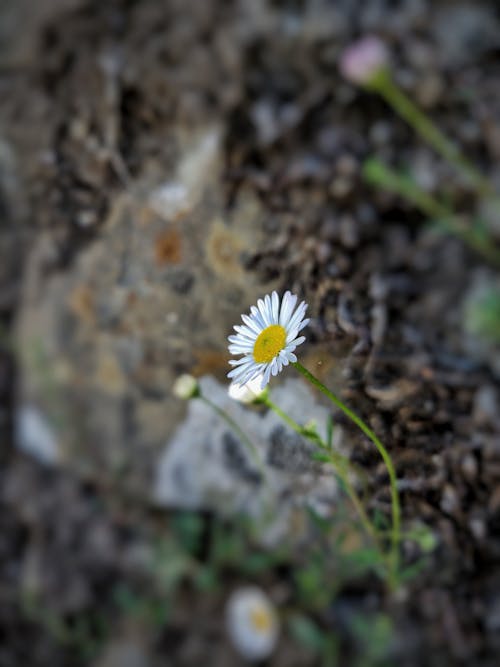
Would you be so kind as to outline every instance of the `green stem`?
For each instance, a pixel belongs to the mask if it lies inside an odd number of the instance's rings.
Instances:
[[[311,373],[303,366],[298,362],[292,362],[293,366],[308,380],[327,397],[373,442],[380,454],[386,466],[389,475],[391,494],[392,516],[391,547],[391,565],[390,580],[391,588],[395,588],[397,584],[399,561],[400,523],[400,506],[395,469],[388,451],[373,431],[367,426],[365,422],[350,409],[334,394],[326,387]]]
[[[412,101],[395,83],[388,73],[374,79],[373,86],[392,108],[444,158],[456,166],[478,190],[483,195],[493,195],[494,191],[491,185],[483,175],[465,157],[455,143],[449,140],[431,120],[428,116],[418,109]]]
[[[360,517],[361,522],[366,531],[372,538],[379,547],[379,539],[376,531],[368,517],[361,501],[349,478],[347,469],[350,465],[349,459],[335,452],[330,451],[326,443],[318,434],[314,435],[308,433],[306,429],[292,419],[267,396],[261,398],[261,403],[271,409],[288,425],[296,432],[302,436],[307,437],[320,444],[331,456],[332,463],[336,466],[345,489]]]
[[[257,466],[264,480],[266,480],[266,472],[263,463],[260,458],[256,447],[235,421],[221,408],[215,403],[202,394],[197,397],[217,413],[230,427],[239,437],[241,441],[248,450],[254,462]]]
[[[261,399],[261,403],[265,405],[272,410],[293,430],[299,434],[303,436],[304,434],[304,429],[301,425],[296,422],[291,418],[268,397],[270,396],[265,396]]]
[[[493,264],[500,267],[500,251],[496,249],[488,235],[483,230],[475,229],[459,221],[450,210],[429,194],[420,189],[409,177],[390,168],[376,158],[368,158],[363,165],[363,174],[367,181],[373,185],[383,188],[400,196],[413,204],[424,213],[441,224],[445,230],[459,238]]]

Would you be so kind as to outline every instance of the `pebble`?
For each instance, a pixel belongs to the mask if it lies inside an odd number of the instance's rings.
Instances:
[[[458,495],[455,488],[449,484],[446,484],[443,491],[440,504],[441,509],[445,512],[452,515],[456,514],[459,509],[459,500]]]
[[[494,634],[498,634],[500,631],[500,596],[495,596],[492,600],[488,608],[488,612],[485,616],[486,622],[486,627],[488,632]]]
[[[344,199],[351,193],[353,188],[353,184],[352,180],[342,176],[337,176],[332,182],[330,186],[330,192],[335,199]]]
[[[480,541],[484,540],[487,534],[486,525],[484,520],[480,517],[473,517],[469,519],[469,527],[472,534],[476,540]]]
[[[494,490],[490,497],[488,504],[488,510],[490,514],[494,515],[500,512],[500,486],[497,486]]]
[[[359,167],[356,158],[352,154],[346,153],[339,157],[335,166],[338,174],[346,178],[350,178],[354,176],[357,172]]]
[[[435,66],[435,56],[436,58],[435,50],[431,45],[419,40],[411,39],[405,49],[407,58],[412,66],[421,70],[429,69]]]
[[[333,216],[328,216],[325,220],[321,226],[320,233],[321,238],[327,241],[334,241],[338,240],[339,234],[339,221],[337,217]]]
[[[355,219],[349,215],[345,215],[340,218],[340,241],[345,247],[351,249],[357,247],[359,244],[360,239],[359,234],[359,228]]]
[[[330,244],[326,242],[318,242],[315,247],[316,258],[319,264],[324,264],[328,262],[332,255],[332,248]]]
[[[54,432],[45,417],[39,409],[29,405],[24,405],[18,411],[15,418],[15,442],[19,449],[32,456],[40,463],[48,466],[52,466],[59,462],[60,454],[57,439]]]
[[[445,87],[443,79],[436,72],[432,72],[419,79],[415,88],[415,97],[418,104],[426,109],[430,109],[436,106],[442,97]]]
[[[474,482],[476,480],[478,472],[478,464],[476,459],[473,454],[469,453],[463,459],[461,465],[462,471],[466,480],[470,483]]]
[[[493,385],[483,385],[475,392],[473,407],[473,418],[476,424],[481,425],[492,425],[499,420],[499,406],[498,393],[496,389]]]
[[[374,145],[378,147],[382,147],[390,143],[392,138],[393,132],[391,124],[388,122],[383,120],[379,120],[372,125],[369,130],[369,136],[370,140]]]

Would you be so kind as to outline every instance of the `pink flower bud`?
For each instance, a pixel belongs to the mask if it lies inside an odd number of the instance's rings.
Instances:
[[[385,44],[377,36],[367,36],[351,44],[341,55],[339,65],[340,70],[344,77],[354,83],[361,85],[366,85],[370,83],[378,73],[387,67],[389,59],[389,55]]]

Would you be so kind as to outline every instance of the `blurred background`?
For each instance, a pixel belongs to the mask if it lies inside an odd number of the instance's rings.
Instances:
[[[500,202],[500,6],[490,0],[0,0],[0,667],[117,667],[274,665],[281,667],[328,665],[496,665],[500,648]],[[227,396],[227,335],[257,298],[274,290],[292,290],[309,303],[310,324],[300,360],[361,413],[388,446],[396,466],[405,528],[421,537],[402,540],[405,579],[396,595],[385,592],[374,558],[334,477],[312,458],[306,442],[263,408],[243,407]],[[396,85],[462,152],[484,178],[479,184],[465,177],[459,160],[445,160],[377,92],[350,81],[339,65],[346,47],[365,35],[377,35],[388,52],[387,66]],[[391,517],[387,474],[374,448],[334,412],[336,446],[363,471],[363,497],[372,516]],[[269,489],[249,462],[236,433],[204,404],[177,399],[171,388],[181,372],[194,375],[217,406],[227,412],[256,441],[269,477]],[[273,382],[273,397],[296,421],[325,423],[330,409],[289,369]],[[236,631],[231,596],[249,586],[260,589],[272,611],[267,621],[253,615],[248,632],[269,638],[269,648],[254,655]]]

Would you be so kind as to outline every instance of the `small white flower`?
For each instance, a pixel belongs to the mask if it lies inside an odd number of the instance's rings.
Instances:
[[[267,658],[275,648],[279,633],[279,622],[274,606],[269,598],[258,587],[244,587],[234,592],[227,603],[226,612],[227,630],[233,644],[243,657],[251,661],[257,661]]]
[[[256,402],[267,390],[261,388],[262,376],[259,375],[243,385],[233,382],[229,385],[228,392],[229,396],[235,400],[244,404],[250,404]]]
[[[258,299],[257,306],[251,306],[251,315],[242,315],[243,326],[233,326],[237,334],[228,337],[230,354],[243,355],[240,359],[229,361],[231,365],[236,367],[227,375],[238,385],[244,385],[258,376],[262,374],[261,390],[267,385],[271,375],[276,376],[288,363],[298,361],[293,351],[305,340],[305,336],[298,336],[299,332],[309,323],[309,319],[303,319],[308,305],[304,301],[295,309],[297,297],[288,291],[284,294],[281,304],[278,295],[274,290],[271,296],[267,295],[262,299]]]
[[[188,400],[199,395],[199,388],[198,381],[192,376],[188,374],[183,374],[176,379],[172,389],[175,396],[184,400]]]

